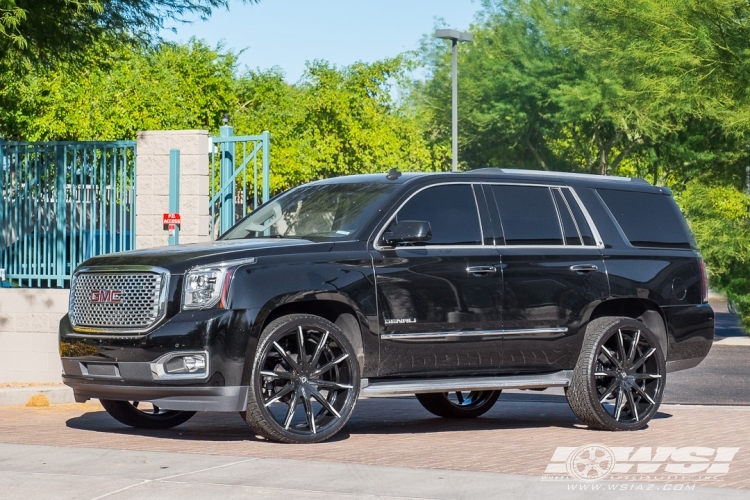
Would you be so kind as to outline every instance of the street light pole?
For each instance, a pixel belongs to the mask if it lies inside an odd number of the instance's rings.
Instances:
[[[458,99],[457,84],[457,47],[459,41],[473,42],[473,35],[455,30],[445,29],[435,31],[435,38],[448,39],[452,41],[452,172],[458,172],[458,108],[457,103]]]

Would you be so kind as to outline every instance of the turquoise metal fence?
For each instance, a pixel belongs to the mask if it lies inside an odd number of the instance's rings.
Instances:
[[[215,239],[232,227],[237,220],[245,216],[252,209],[269,199],[270,183],[270,134],[266,130],[259,135],[233,136],[233,127],[227,125],[220,127],[220,136],[211,138],[213,145],[209,153],[210,173],[209,206],[211,238]],[[252,166],[251,175],[248,179],[250,166]],[[259,154],[260,156],[260,173],[259,170]],[[261,192],[259,197],[259,184]]]
[[[48,287],[67,287],[73,271],[78,264],[95,255],[133,249],[135,241],[135,141],[91,142],[0,142],[0,268],[4,268],[9,280],[21,286]]]

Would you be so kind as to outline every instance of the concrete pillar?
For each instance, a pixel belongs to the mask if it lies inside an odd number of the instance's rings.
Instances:
[[[175,148],[180,150],[180,199],[179,203],[182,220],[180,239],[180,244],[209,241],[209,213],[208,206],[209,184],[209,136],[207,130],[184,130],[180,131],[140,131],[137,138],[136,181],[136,249],[160,246],[167,246],[169,233],[162,228],[162,215],[169,212],[169,191],[170,149]]]

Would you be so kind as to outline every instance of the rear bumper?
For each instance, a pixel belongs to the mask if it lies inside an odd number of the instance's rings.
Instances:
[[[62,381],[72,388],[77,402],[84,402],[90,399],[96,399],[150,402],[164,409],[188,411],[207,411],[226,412],[245,411],[247,404],[248,386],[142,386],[124,385],[83,380],[64,376]]]
[[[668,330],[667,371],[672,372],[691,368],[697,366],[708,354],[713,344],[715,330],[714,321],[714,311],[708,303],[699,305],[677,306],[664,307],[663,311],[666,317]]]

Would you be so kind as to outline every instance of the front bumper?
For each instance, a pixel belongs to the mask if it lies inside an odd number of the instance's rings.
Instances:
[[[247,405],[248,386],[138,386],[102,383],[67,377],[63,377],[63,382],[72,388],[77,402],[84,402],[91,398],[110,400],[150,402],[161,408],[172,410],[229,412],[244,411]]]
[[[76,401],[83,402],[89,399],[101,399],[152,402],[160,408],[189,411],[245,411],[247,395],[246,358],[248,350],[254,352],[257,338],[251,326],[255,310],[216,310],[185,311],[171,316],[147,334],[135,336],[100,335],[75,332],[67,315],[60,321],[60,348],[64,383],[73,389]],[[156,363],[170,353],[203,353],[206,357],[206,372],[200,375],[174,376],[165,377],[154,369]]]

